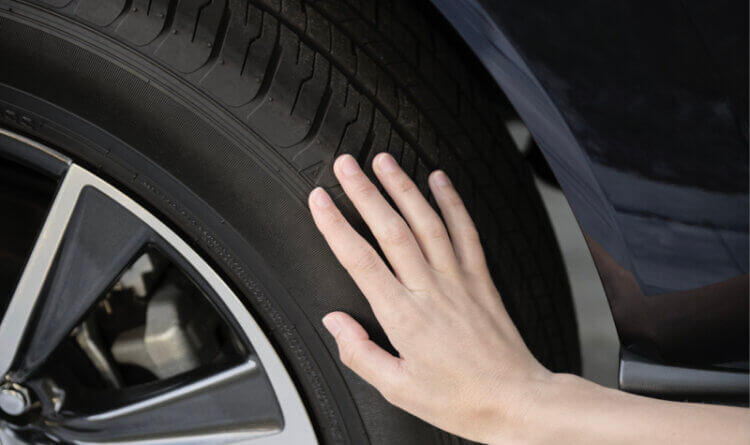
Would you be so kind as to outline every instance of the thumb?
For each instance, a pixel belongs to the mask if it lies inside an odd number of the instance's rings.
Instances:
[[[389,395],[395,393],[403,380],[404,374],[400,358],[395,357],[370,340],[366,331],[359,323],[346,313],[340,312],[332,312],[323,317],[323,324],[336,340],[341,362],[381,392],[389,400]]]

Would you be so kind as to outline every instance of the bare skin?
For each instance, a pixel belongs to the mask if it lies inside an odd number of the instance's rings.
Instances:
[[[750,417],[747,409],[654,400],[602,387],[575,376],[551,373],[533,358],[508,315],[487,268],[476,228],[448,177],[441,171],[432,172],[428,183],[443,216],[437,214],[389,154],[379,154],[372,163],[376,176],[401,212],[403,219],[388,203],[349,155],[340,156],[333,169],[345,192],[372,231],[394,272],[347,222],[325,191],[319,188],[310,193],[309,202],[315,223],[336,256],[371,304],[375,315],[399,354],[396,358],[371,341],[362,326],[346,313],[332,312],[322,322],[336,339],[341,361],[378,390],[389,402],[442,429],[471,440],[488,443],[744,443],[750,442]]]

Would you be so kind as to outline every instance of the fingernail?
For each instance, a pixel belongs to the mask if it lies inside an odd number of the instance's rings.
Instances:
[[[343,155],[339,160],[341,172],[347,176],[352,176],[361,171],[355,159],[350,155]]]
[[[318,187],[312,191],[313,201],[315,205],[321,208],[325,208],[329,207],[332,203],[331,199],[327,192],[320,187]]]
[[[377,156],[377,166],[380,171],[384,173],[391,173],[397,171],[398,165],[393,157],[389,154],[384,153]]]
[[[322,318],[322,322],[331,335],[335,337],[337,336],[341,329],[341,326],[339,322],[336,317],[331,314],[328,314]]]
[[[433,174],[433,181],[435,185],[439,187],[443,187],[451,185],[450,179],[448,177],[443,171],[439,170],[434,173]]]

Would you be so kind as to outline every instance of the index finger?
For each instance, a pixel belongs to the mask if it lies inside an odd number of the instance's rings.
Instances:
[[[405,289],[370,244],[350,225],[337,208],[329,196],[322,188],[318,187],[309,195],[309,205],[316,225],[336,257],[346,270],[366,297],[379,321],[387,312],[387,308],[402,301]]]

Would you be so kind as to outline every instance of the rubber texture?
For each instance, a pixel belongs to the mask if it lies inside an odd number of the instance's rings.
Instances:
[[[429,5],[418,1],[355,0],[285,1],[52,0],[27,2],[0,0],[0,57],[9,62],[0,65],[0,125],[15,128],[55,146],[137,196],[145,206],[162,215],[209,257],[243,296],[284,357],[308,405],[322,441],[326,443],[454,443],[458,439],[438,431],[386,403],[377,393],[337,361],[335,346],[318,320],[331,309],[346,310],[362,321],[377,342],[388,345],[362,296],[334,259],[312,225],[305,206],[305,195],[317,184],[328,189],[363,233],[368,234],[332,175],[331,164],[336,155],[351,153],[367,166],[377,152],[390,151],[426,194],[428,172],[442,167],[455,182],[477,224],[492,272],[506,305],[533,354],[551,370],[576,373],[580,371],[577,329],[566,274],[551,227],[527,165],[513,144],[502,122],[511,118],[506,100],[462,43]]]

